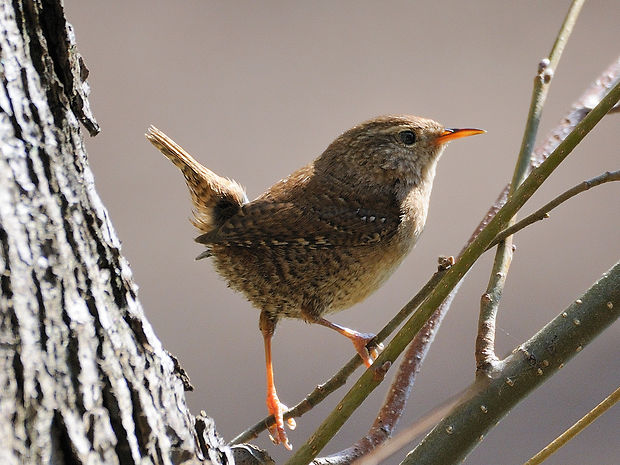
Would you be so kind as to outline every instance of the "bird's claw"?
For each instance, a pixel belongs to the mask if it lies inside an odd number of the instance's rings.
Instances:
[[[384,350],[384,345],[381,343],[377,343],[370,346],[369,353],[374,362],[378,356],[380,352]]]
[[[277,397],[268,397],[267,404],[269,412],[274,416],[275,422],[273,425],[268,428],[269,433],[269,437],[274,444],[282,444],[287,450],[292,450],[292,447],[289,441],[284,428],[284,421],[283,416],[284,412],[288,410],[288,407],[280,402]],[[288,418],[286,421],[287,426],[293,431],[296,427],[296,421],[292,418]]]
[[[382,343],[371,343],[371,341],[375,338],[375,335],[371,333],[357,333],[351,339],[356,350],[362,359],[366,367],[370,367],[374,361],[378,356],[380,351],[382,351],[384,347]],[[369,343],[372,344],[368,347]]]

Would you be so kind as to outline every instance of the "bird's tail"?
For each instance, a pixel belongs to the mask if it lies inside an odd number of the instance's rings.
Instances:
[[[207,233],[223,224],[226,220],[237,212],[243,204],[248,201],[244,190],[238,183],[233,180],[219,176],[196,161],[192,156],[157,128],[151,125],[147,130],[146,137],[149,141],[182,171],[191,195],[194,207],[192,223],[203,233]]]

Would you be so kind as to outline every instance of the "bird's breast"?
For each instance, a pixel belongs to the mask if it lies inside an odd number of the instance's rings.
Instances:
[[[418,215],[412,214],[403,216],[396,234],[384,243],[371,247],[361,247],[350,252],[355,258],[349,266],[349,272],[343,275],[342,281],[338,286],[334,286],[333,300],[327,312],[335,312],[349,307],[362,301],[382,286],[395,271],[414,246],[424,227],[424,220]]]

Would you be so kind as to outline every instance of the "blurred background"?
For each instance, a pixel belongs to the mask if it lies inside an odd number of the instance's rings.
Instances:
[[[378,331],[433,273],[438,256],[457,253],[512,174],[539,60],[548,54],[570,1],[473,2],[349,1],[332,2],[170,1],[94,2],[66,0],[67,17],[75,28],[78,46],[90,71],[91,105],[103,132],[86,142],[99,193],[110,213],[134,273],[146,314],[166,348],[180,359],[196,389],[186,397],[193,412],[207,411],[226,440],[265,416],[264,360],[257,312],[241,295],[231,292],[206,261],[193,261],[203,249],[193,242],[189,197],[180,172],[143,138],[148,124],[157,125],[213,171],[240,181],[252,199],[281,178],[319,155],[338,134],[359,122],[382,113],[408,113],[430,117],[452,127],[484,127],[488,134],[452,143],[440,163],[425,234],[389,282],[363,303],[334,317],[334,321],[362,331]],[[498,353],[504,355],[550,320],[601,276],[620,257],[620,186],[608,183],[576,198],[516,237],[517,249],[499,313]],[[615,389],[620,382],[619,325],[608,330],[546,384],[515,408],[466,460],[468,464],[521,464]],[[423,367],[401,424],[406,425],[474,380],[473,353],[480,295],[486,287],[493,254],[486,254],[466,279]],[[555,75],[542,122],[541,137],[557,123],[578,96],[618,55],[617,0],[601,0],[586,4]],[[350,342],[325,328],[286,320],[279,325],[274,344],[276,379],[281,400],[292,406],[346,362],[354,354]],[[618,167],[619,115],[606,117],[522,210],[529,213],[575,183]],[[550,464],[617,464],[620,460],[618,406],[549,460]],[[389,379],[345,426],[324,453],[340,451],[366,432],[383,398]],[[346,391],[342,389],[298,422],[298,429],[289,436],[298,448]],[[281,464],[290,453],[271,445],[264,433],[257,441]],[[389,462],[398,464],[402,453]]]

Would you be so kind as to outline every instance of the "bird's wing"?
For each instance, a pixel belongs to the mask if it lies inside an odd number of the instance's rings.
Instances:
[[[400,222],[399,211],[395,204],[381,211],[375,208],[367,208],[360,204],[339,198],[333,199],[328,196],[324,196],[316,202],[305,202],[303,206],[292,202],[255,201],[243,206],[239,212],[229,219],[218,229],[198,237],[196,241],[207,245],[212,244],[247,247],[251,247],[260,245],[321,248],[343,246],[361,246],[370,245],[388,239],[394,235]],[[319,209],[312,205],[320,205]]]

